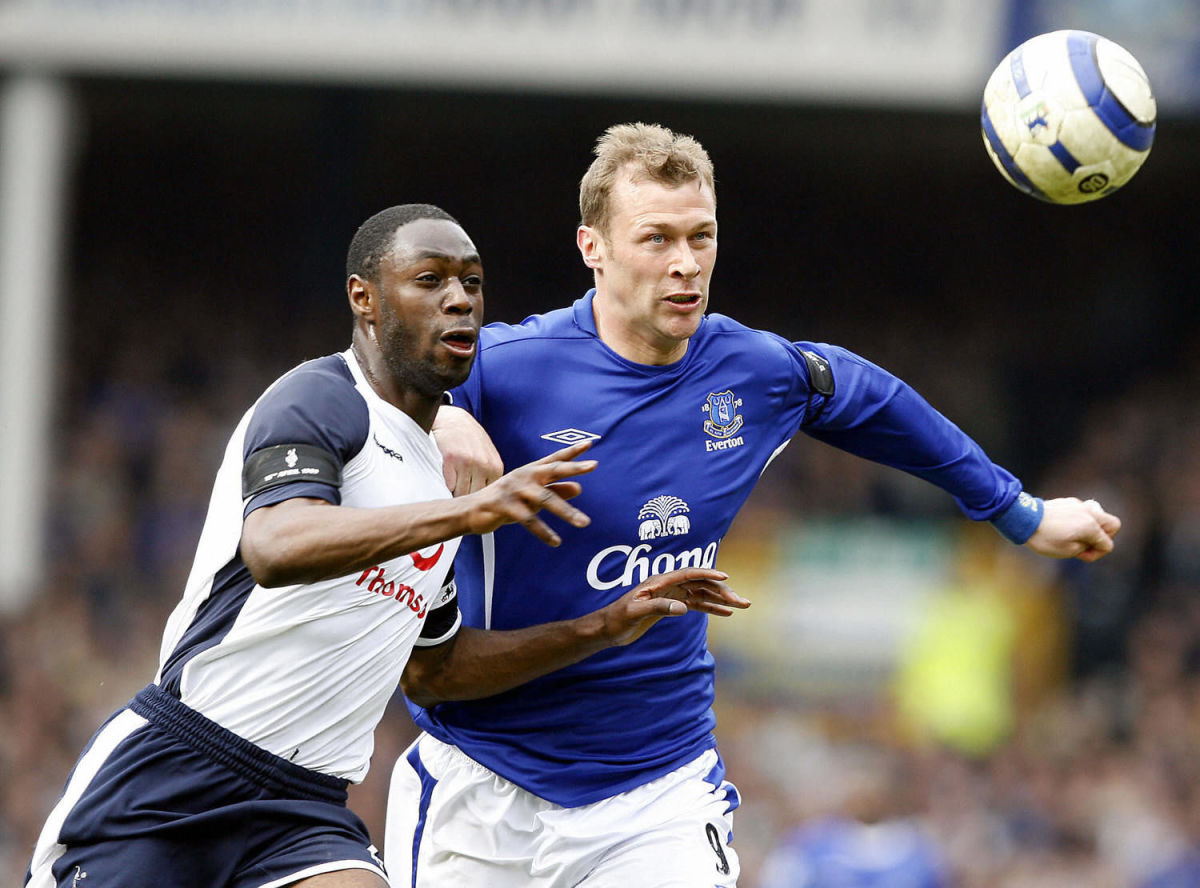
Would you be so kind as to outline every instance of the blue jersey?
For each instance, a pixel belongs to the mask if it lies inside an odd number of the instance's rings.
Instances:
[[[522,465],[576,440],[591,438],[598,469],[581,479],[584,492],[573,502],[593,519],[586,529],[558,526],[563,544],[551,549],[516,524],[463,542],[456,566],[463,620],[476,628],[511,629],[584,615],[611,602],[651,575],[686,566],[715,566],[719,544],[771,458],[799,431],[868,458],[915,473],[950,491],[971,518],[990,519],[1015,502],[1021,486],[1011,474],[991,462],[976,444],[897,378],[840,347],[792,342],[714,314],[703,319],[682,360],[667,366],[646,366],[622,359],[597,337],[590,293],[570,307],[528,319],[518,326],[491,324],[482,331],[479,354],[468,382],[454,392],[455,403],[471,411],[489,432],[507,467]],[[713,746],[714,663],[706,644],[707,616],[693,613],[657,623],[635,645],[613,648],[499,696],[414,710],[418,725],[530,792],[563,806],[586,805],[662,775]]]

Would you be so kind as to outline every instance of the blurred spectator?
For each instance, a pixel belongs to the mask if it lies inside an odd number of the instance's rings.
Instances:
[[[835,811],[806,823],[787,833],[764,861],[757,888],[896,888],[948,888],[952,884],[939,846],[912,812],[909,792],[898,762],[883,749],[850,747],[842,751],[837,768],[826,778],[842,782],[841,797]]]

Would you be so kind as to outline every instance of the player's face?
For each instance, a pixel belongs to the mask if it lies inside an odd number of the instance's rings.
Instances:
[[[378,278],[378,313],[377,336],[384,359],[395,378],[425,396],[439,397],[443,391],[462,383],[467,378],[475,355],[483,311],[483,269],[476,248],[460,226],[445,220],[421,219],[400,227],[396,232],[393,250],[381,260]]]
[[[637,181],[623,174],[614,186],[607,235],[582,226],[578,242],[587,265],[597,270],[597,314],[601,335],[619,354],[642,363],[669,363],[683,356],[689,339],[696,331],[707,305],[709,283],[717,255],[715,201],[713,190],[697,179],[675,188],[653,181]]]

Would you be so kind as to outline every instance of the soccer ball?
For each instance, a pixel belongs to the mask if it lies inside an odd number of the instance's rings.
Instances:
[[[1156,103],[1144,70],[1130,53],[1112,41],[1087,31],[1062,30],[1034,36],[1009,53],[990,76],[983,94],[981,120],[984,144],[996,167],[1013,186],[1038,199],[1057,204],[1075,204],[1107,196],[1128,182],[1143,164],[1152,145],[1156,124]]]

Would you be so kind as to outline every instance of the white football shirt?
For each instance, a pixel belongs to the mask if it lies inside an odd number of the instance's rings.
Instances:
[[[167,623],[156,682],[191,708],[256,745],[306,768],[358,782],[366,775],[373,746],[373,733],[414,645],[443,643],[457,631],[460,622],[450,570],[459,542],[456,538],[332,580],[267,589],[254,583],[238,551],[243,518],[254,509],[295,497],[317,497],[342,506],[369,508],[449,498],[435,441],[406,414],[378,397],[367,382],[350,351],[304,363],[276,381],[245,414],[228,443],[184,596]]]

